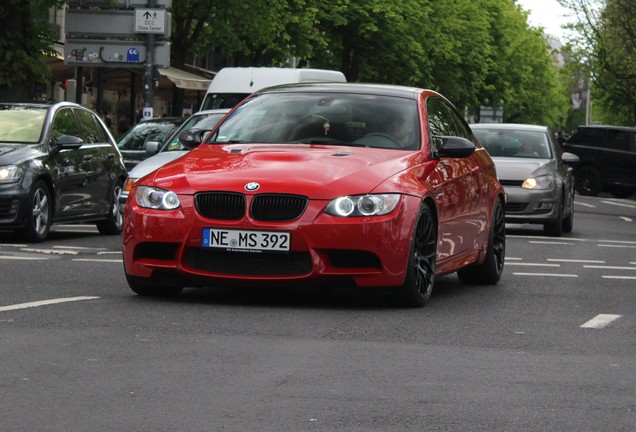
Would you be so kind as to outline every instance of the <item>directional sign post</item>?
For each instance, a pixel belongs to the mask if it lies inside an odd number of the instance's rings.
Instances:
[[[145,33],[164,34],[166,33],[167,21],[166,17],[170,15],[165,10],[159,9],[135,9],[135,24],[134,31],[138,33]]]

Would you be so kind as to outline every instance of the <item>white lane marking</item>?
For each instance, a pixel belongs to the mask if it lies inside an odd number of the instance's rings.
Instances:
[[[580,276],[573,274],[564,274],[542,273],[531,273],[517,272],[513,272],[513,275],[522,276],[534,276],[555,277],[562,277],[577,278]]]
[[[0,255],[0,260],[28,260],[26,261],[33,260],[47,260],[51,258],[47,257],[36,257],[16,256],[6,256],[2,255],[1,257]]]
[[[5,306],[0,307],[0,312],[7,311],[23,309],[42,306],[61,303],[88,300],[98,299],[101,297],[91,296],[78,296],[76,297],[60,298],[54,299],[31,302]]]
[[[580,326],[582,328],[592,328],[599,329],[605,327],[612,322],[622,317],[622,315],[606,314],[599,314],[594,318],[588,321]]]
[[[516,262],[507,263],[510,264],[508,265],[521,266],[528,266],[547,267],[560,267],[560,264],[556,264],[538,263],[526,263]]]
[[[21,251],[30,252],[48,254],[57,254],[61,255],[64,254],[73,255],[77,255],[78,253],[77,251],[69,250],[44,249],[30,248],[25,248]]]
[[[632,244],[636,245],[636,242],[634,241],[629,241],[611,240],[598,240],[599,243],[608,243],[627,244]]]
[[[636,248],[636,245],[624,245],[606,244],[599,244],[596,246],[600,247],[617,248]]]
[[[77,259],[72,259],[72,261],[89,262],[99,262],[118,263],[123,263],[123,259],[100,259],[80,258],[75,258]]]
[[[60,245],[56,246],[53,246],[54,249],[61,249],[80,250],[108,250],[105,248],[85,247],[73,246],[65,246]]]
[[[575,200],[575,204],[578,205],[579,205],[591,208],[596,208],[596,206],[588,203],[576,202]]]
[[[505,261],[509,261],[507,260],[514,261],[520,261],[523,259],[519,257],[510,257],[506,256],[505,259]]]
[[[627,222],[633,222],[633,220],[632,219],[628,217],[620,216],[619,218]]]
[[[629,280],[636,280],[636,276],[621,276],[607,275],[603,275],[602,278],[607,279]]]
[[[547,261],[552,262],[558,262],[579,263],[589,263],[604,264],[605,262],[606,261],[598,260],[587,260],[567,259],[549,259],[548,257]]]
[[[508,235],[507,233],[506,237],[512,238],[529,239],[537,239],[550,240],[554,240],[554,237],[546,236],[538,236],[516,235]],[[591,240],[586,239],[576,238],[572,238],[568,237],[567,240],[570,241],[575,241],[586,242]]]
[[[631,267],[613,266],[609,266],[591,265],[583,265],[584,268],[589,268],[604,269],[623,270],[636,270],[636,267]]]
[[[574,243],[566,242],[548,241],[529,241],[529,243],[534,244],[542,244],[561,245],[574,245]]]
[[[623,207],[632,208],[636,208],[636,206],[622,202],[607,201],[603,200],[605,201],[601,201],[602,203],[612,205]]]
[[[0,243],[0,247],[25,247],[28,245],[24,244],[8,244]]]
[[[122,251],[105,251],[103,252],[97,252],[97,255],[117,254],[121,255],[122,253]]]

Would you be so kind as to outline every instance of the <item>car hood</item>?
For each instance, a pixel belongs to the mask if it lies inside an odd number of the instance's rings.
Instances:
[[[189,152],[189,150],[184,150],[180,151],[169,151],[161,152],[153,156],[146,159],[138,164],[130,171],[129,176],[137,179],[145,176],[160,167],[168,163]]]
[[[259,184],[258,193],[292,193],[304,195],[316,199],[328,199],[341,194],[361,194],[370,192],[383,181],[410,166],[408,158],[413,156],[412,152],[339,146],[292,144],[287,145],[247,144],[227,145],[201,145],[183,157],[164,166],[155,172],[154,185],[184,194],[207,190],[218,190],[244,192],[246,184],[254,182]]]
[[[544,174],[553,171],[553,165],[551,159],[528,159],[516,158],[492,157],[495,164],[498,177],[501,180],[522,181],[533,175],[535,176]]]
[[[24,160],[32,158],[36,155],[40,154],[34,146],[30,145],[12,145],[0,144],[0,165],[18,164],[24,161]]]

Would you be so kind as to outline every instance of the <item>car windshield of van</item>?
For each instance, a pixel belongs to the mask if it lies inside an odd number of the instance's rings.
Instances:
[[[47,108],[31,107],[23,107],[12,105],[4,105],[0,104],[0,142],[18,144],[18,143],[29,144],[34,144],[40,141],[47,112]]]
[[[201,110],[221,109],[228,108],[232,108],[248,96],[251,93],[211,93],[206,96],[202,105]]]
[[[293,143],[339,145],[406,150],[415,150],[420,148],[420,128],[418,119],[416,100],[408,98],[352,93],[279,92],[254,95],[221,124],[208,143]]]

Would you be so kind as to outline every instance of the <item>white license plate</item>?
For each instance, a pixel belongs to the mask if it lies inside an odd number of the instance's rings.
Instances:
[[[234,230],[210,228],[204,228],[202,235],[202,246],[208,248],[217,248],[235,251],[247,251],[254,252],[269,251],[288,252],[290,249],[290,232],[266,231],[240,230]]]

